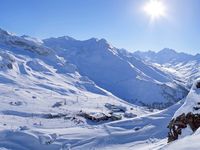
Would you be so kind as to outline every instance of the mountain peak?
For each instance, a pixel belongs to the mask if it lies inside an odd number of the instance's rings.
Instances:
[[[162,50],[158,52],[158,54],[163,53],[168,53],[169,55],[169,53],[173,54],[171,53],[176,54],[178,53],[173,49],[167,48],[166,48],[162,49]]]
[[[113,47],[107,40],[103,38],[101,39],[96,38],[93,38],[89,39],[85,41],[82,42],[85,42],[99,46],[102,48],[104,48],[102,47],[106,48],[104,47],[112,49]]]
[[[40,45],[43,44],[43,41],[39,39],[32,37],[31,37],[27,35],[24,35],[20,37],[24,38],[23,39],[36,43]]]
[[[2,29],[1,27],[0,30],[0,35],[8,35],[6,36],[10,35],[13,36],[11,35],[15,35],[14,34]]]
[[[73,41],[77,40],[69,36],[61,36],[63,37],[58,37],[58,39],[61,39],[69,41]]]
[[[6,31],[0,28],[0,34],[8,35],[10,34]]]
[[[92,37],[94,38],[91,38],[85,41],[92,41],[102,43],[108,43],[108,41],[106,39],[102,38],[103,39],[96,38]]]
[[[103,43],[107,43],[109,42],[105,39],[103,38],[99,40],[99,42]]]

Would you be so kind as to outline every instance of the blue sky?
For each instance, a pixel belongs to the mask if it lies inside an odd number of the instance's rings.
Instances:
[[[190,53],[197,53],[200,49],[200,0],[163,0],[163,2],[166,6],[167,10],[167,17],[158,18],[155,22],[150,23],[150,17],[142,10],[143,6],[150,0],[0,0],[0,27],[6,30],[14,32],[19,35],[24,34],[40,38],[55,37],[66,35],[82,40],[92,38],[90,37],[104,38],[106,39],[115,46],[121,48],[125,48],[131,51],[140,50],[155,50],[157,51],[163,48],[167,47]]]

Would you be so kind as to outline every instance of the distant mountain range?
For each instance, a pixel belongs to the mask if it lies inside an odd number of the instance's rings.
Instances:
[[[200,54],[193,55],[185,53],[180,52],[180,53],[175,51],[175,50],[165,48],[165,49],[162,50],[158,52],[148,51],[149,52],[144,52],[138,51],[133,53],[133,55],[139,59],[148,63],[150,63],[155,67],[162,70],[167,73],[167,72],[170,74],[179,81],[180,81],[185,84],[186,87],[190,88],[192,84],[195,80],[196,79],[200,77]]]
[[[155,63],[164,64],[168,63],[173,64],[182,63],[190,61],[195,61],[193,60],[199,61],[200,59],[200,54],[193,55],[181,52],[176,52],[175,50],[166,48],[158,52],[150,51],[145,52],[137,51],[133,53],[134,55],[135,56],[146,61],[155,62]]]

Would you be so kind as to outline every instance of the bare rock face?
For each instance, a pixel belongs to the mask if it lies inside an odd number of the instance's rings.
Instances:
[[[190,112],[191,113],[186,114],[184,113],[179,116],[176,118],[171,120],[168,126],[168,127],[170,130],[168,133],[168,143],[178,139],[178,137],[182,134],[182,130],[189,126],[192,130],[194,133],[200,126],[200,114],[194,114]]]

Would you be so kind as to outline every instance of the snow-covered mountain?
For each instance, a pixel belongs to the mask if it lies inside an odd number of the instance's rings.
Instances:
[[[158,52],[151,51],[145,52],[137,51],[132,54],[134,56],[141,60],[142,60],[163,71],[163,72],[171,74],[172,77],[184,84],[185,84],[186,87],[190,89],[192,85],[192,84],[196,79],[200,77],[200,71],[199,73],[200,67],[200,55],[198,54],[194,55],[188,54],[181,52],[176,52],[175,50],[166,48]]]
[[[5,31],[1,31],[1,39],[0,43],[1,47],[0,52],[0,67],[1,105],[1,113],[7,117],[11,116],[14,118],[22,117],[41,116],[41,118],[44,114],[55,113],[65,113],[67,112],[72,115],[81,111],[87,110],[89,112],[93,112],[94,109],[97,112],[104,110],[113,105],[126,107],[128,109],[136,106],[129,104],[113,95],[109,92],[101,88],[88,78],[88,77],[80,75],[75,65],[71,64],[65,59],[59,56],[51,49],[42,45],[41,44],[23,37],[19,37],[11,34]],[[146,111],[137,107],[139,111],[133,110],[129,110],[135,115],[143,114]],[[8,124],[5,120],[4,124]],[[15,43],[21,43],[16,45]]]
[[[64,141],[59,144],[51,144],[59,137],[61,133],[59,130],[72,127],[76,130],[78,126],[80,130],[86,128],[92,128],[92,126],[109,122],[115,120],[120,120],[135,117],[150,113],[149,111],[141,107],[130,104],[115,96],[113,94],[98,86],[86,76],[80,74],[76,66],[72,64],[64,57],[57,55],[56,51],[43,45],[42,41],[26,36],[17,36],[6,31],[0,29],[0,97],[1,101],[0,114],[0,149],[28,150],[41,149],[61,149],[67,145]],[[50,134],[53,130],[54,134]],[[35,146],[31,144],[35,142]]]
[[[160,64],[146,59],[142,59],[134,54],[122,49],[115,48],[104,39],[99,40],[94,38],[84,41],[80,41],[66,36],[58,38],[51,38],[42,41],[26,35],[19,36],[0,29],[0,97],[1,101],[0,114],[0,149],[5,150],[80,150],[86,150],[95,149],[99,150],[124,149],[142,149],[147,150],[151,149],[155,150],[163,148],[169,149],[186,138],[179,140],[171,144],[167,144],[167,134],[169,130],[167,127],[171,120],[177,118],[183,113],[193,112],[193,114],[198,113],[199,106],[198,101],[199,96],[198,81],[194,84],[186,99],[180,100],[188,94],[184,80],[185,75],[178,75],[178,66],[180,62],[174,65],[168,60],[172,67],[167,68],[167,63]],[[161,108],[168,107],[167,109],[159,111],[155,110],[150,111],[144,107],[138,106],[142,104],[151,107]],[[181,70],[191,69],[192,64],[188,65],[193,61],[189,60],[185,65],[180,66]],[[198,128],[191,138],[198,139]],[[188,135],[188,128],[184,128],[184,135]],[[173,75],[173,66],[176,67]]]
[[[58,55],[63,57],[76,66],[81,75],[87,76],[99,86],[104,89],[123,99],[127,100],[129,102],[136,104],[159,108],[164,108],[169,106],[173,104],[183,98],[187,94],[187,90],[179,84],[172,78],[167,74],[160,70],[155,67],[146,64],[133,56],[129,56],[128,52],[125,53],[109,44],[105,39],[97,39],[93,38],[85,41],[80,41],[66,36],[64,37],[45,39],[44,42],[45,46],[49,47],[55,50]]]
[[[145,52],[137,51],[133,53],[133,55],[140,58],[144,60],[146,60],[160,64],[167,64],[165,63],[176,64],[182,62],[186,62],[192,60],[194,60],[195,56],[181,52],[176,52],[175,50],[167,48],[165,48],[158,52],[150,51]]]

